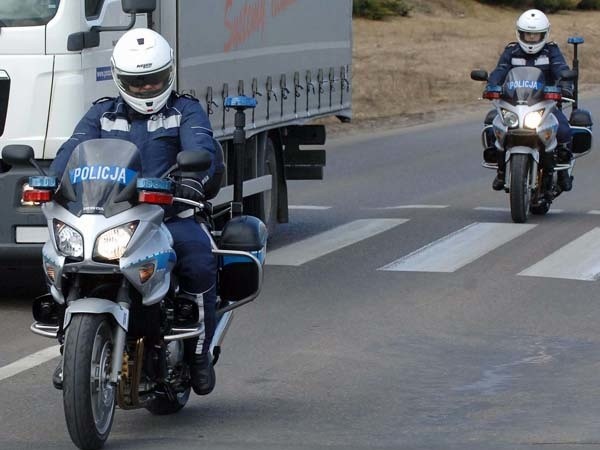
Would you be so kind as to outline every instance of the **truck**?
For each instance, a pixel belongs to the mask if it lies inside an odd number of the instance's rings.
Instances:
[[[121,35],[133,27],[147,27],[159,32],[168,40],[175,52],[177,91],[197,98],[208,113],[215,137],[221,143],[227,169],[218,195],[211,201],[216,211],[233,200],[233,150],[234,112],[224,104],[227,97],[244,96],[256,99],[257,107],[246,112],[246,143],[244,151],[243,213],[254,215],[264,221],[271,232],[277,224],[288,222],[288,180],[318,180],[324,177],[326,131],[322,118],[335,117],[346,123],[351,117],[352,0],[3,0],[0,4],[0,149],[9,144],[26,144],[33,148],[37,165],[48,167],[62,143],[70,137],[75,126],[96,99],[118,95],[111,73],[110,59],[114,46]],[[49,237],[40,206],[22,201],[32,170],[6,164],[0,160],[0,268],[39,264],[42,245]]]

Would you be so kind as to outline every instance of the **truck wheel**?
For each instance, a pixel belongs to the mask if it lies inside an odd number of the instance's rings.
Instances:
[[[267,138],[264,157],[258,164],[258,175],[261,176],[270,174],[272,177],[271,189],[255,195],[248,198],[245,207],[247,213],[261,219],[267,227],[269,234],[273,234],[277,225],[278,185],[278,170],[274,142],[269,138]]]

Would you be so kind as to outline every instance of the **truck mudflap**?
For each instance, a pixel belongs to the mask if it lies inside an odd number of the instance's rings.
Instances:
[[[28,182],[29,176],[38,175],[28,168],[12,167],[7,171],[0,174],[0,191],[2,195],[0,199],[0,209],[2,213],[2,220],[0,220],[0,267],[34,266],[39,265],[41,268],[42,258],[41,250],[43,244],[47,239],[47,222],[39,207],[31,205],[23,205],[21,201],[23,185]]]
[[[326,151],[323,149],[300,150],[300,145],[324,145],[326,140],[326,131],[324,125],[305,125],[301,126],[291,126],[286,128],[286,132],[283,137],[285,178],[288,180],[323,180],[323,168],[326,164]]]

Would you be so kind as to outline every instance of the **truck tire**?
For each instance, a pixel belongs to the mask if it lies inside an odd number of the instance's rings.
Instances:
[[[270,174],[272,177],[271,189],[267,191],[252,196],[247,199],[245,206],[245,211],[249,214],[257,217],[264,222],[268,229],[269,235],[273,234],[277,225],[278,187],[278,178],[279,176],[276,157],[275,146],[271,138],[267,138],[265,146],[265,150],[264,157],[259,161],[257,170],[258,176]]]

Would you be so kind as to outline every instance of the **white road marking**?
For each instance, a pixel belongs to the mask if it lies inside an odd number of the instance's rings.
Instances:
[[[364,209],[377,210],[389,210],[412,209],[443,209],[449,207],[449,205],[399,205],[397,206],[379,207],[367,208]]]
[[[0,381],[9,378],[60,356],[59,350],[60,346],[56,345],[36,352],[3,367],[0,367]]]
[[[361,219],[343,225],[317,235],[267,253],[266,264],[273,265],[298,266],[315,259],[360,241],[364,240],[393,228],[408,221],[408,219]]]
[[[387,271],[450,272],[455,271],[493,250],[530,230],[536,226],[532,224],[482,223],[476,222],[427,245],[379,269]]]
[[[596,215],[600,215],[600,210],[591,210],[586,214]]]
[[[482,207],[475,207],[474,210],[483,211],[489,211],[506,212],[510,212],[510,208],[500,207],[486,207],[480,206]],[[562,209],[550,209],[548,213],[546,214],[559,214],[564,212],[564,210]]]
[[[510,212],[510,210],[509,208],[501,207],[475,207],[474,210],[483,211],[489,211],[506,212]]]
[[[333,208],[330,206],[326,206],[306,205],[290,205],[289,204],[288,209],[299,210],[327,210]]]
[[[519,273],[518,275],[540,277],[593,281],[600,279],[600,228],[595,228],[559,249],[542,260]]]

